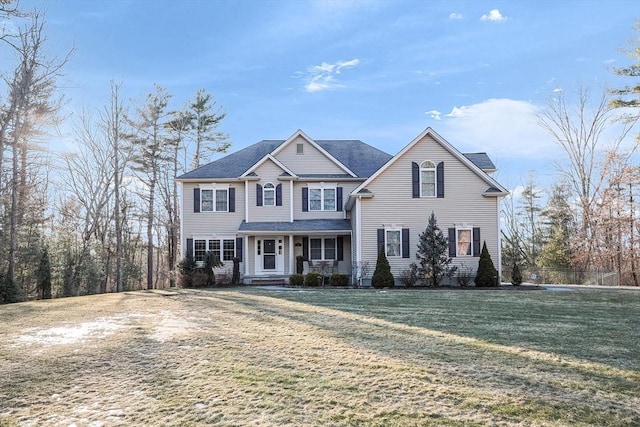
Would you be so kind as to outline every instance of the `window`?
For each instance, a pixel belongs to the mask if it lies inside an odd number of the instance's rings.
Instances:
[[[275,187],[272,183],[268,183],[264,185],[263,190],[263,205],[266,206],[275,206]]]
[[[227,198],[229,197],[227,195],[228,193],[226,189],[224,190],[216,190],[216,211],[227,211],[228,209],[228,202]]]
[[[337,252],[337,238],[309,238],[309,254],[311,260],[335,260]]]
[[[436,197],[436,167],[434,163],[430,161],[424,161],[420,166],[420,181],[421,197]]]
[[[206,251],[207,251],[206,246],[206,240],[194,240],[194,260],[197,262],[204,262]]]
[[[214,199],[213,194],[213,190],[207,190],[203,189],[202,191],[201,189],[201,212],[210,212],[214,210],[213,207],[214,206],[213,201]]]
[[[472,229],[456,229],[457,235],[457,256],[472,256]]]
[[[385,237],[386,257],[401,257],[401,230],[391,230],[387,229],[385,232]]]
[[[219,189],[215,190],[211,189],[201,189],[200,194],[200,203],[201,201],[200,210],[202,212],[224,212],[228,211],[228,189]]]
[[[336,211],[336,194],[337,192],[335,187],[329,188],[309,188],[309,211]]]
[[[207,252],[211,252],[222,261],[232,261],[235,255],[235,238],[231,239],[208,239],[194,240],[194,258],[196,262],[203,263]]]
[[[224,240],[223,241],[223,255],[222,260],[225,261],[229,261],[233,260],[235,253],[235,239],[226,239]]]
[[[296,154],[300,154],[298,155],[304,154],[304,145],[302,143],[298,143],[297,145],[296,143]]]

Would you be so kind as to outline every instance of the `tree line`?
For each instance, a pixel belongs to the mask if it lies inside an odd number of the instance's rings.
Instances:
[[[544,268],[555,271],[558,277],[550,280],[563,281],[562,271],[572,270],[580,274],[596,269],[615,272],[619,277],[619,284],[640,286],[640,225],[638,203],[640,199],[640,169],[637,152],[640,136],[631,137],[640,116],[640,21],[635,21],[636,40],[624,51],[632,62],[629,66],[616,68],[611,71],[628,79],[620,88],[606,88],[596,95],[590,87],[580,86],[572,93],[558,92],[537,115],[539,125],[549,133],[564,155],[555,162],[559,179],[548,189],[540,189],[534,173],[530,175],[519,198],[511,197],[503,201],[503,272],[508,274],[515,264],[532,273]]]
[[[121,83],[111,82],[107,104],[96,111],[83,111],[75,122],[72,139],[76,149],[60,156],[53,153],[45,146],[52,128],[58,124],[64,100],[59,83],[64,67],[73,55],[72,49],[61,59],[51,59],[46,54],[47,43],[44,16],[39,11],[23,12],[11,1],[0,0],[0,19],[13,24],[3,27],[0,43],[2,85],[0,89],[0,302],[13,302],[36,298],[46,298],[169,286],[175,285],[179,238],[178,188],[175,177],[207,162],[212,154],[226,151],[230,145],[228,137],[218,129],[226,113],[206,90],[198,90],[182,109],[169,109],[172,94],[158,84],[139,102],[123,99]]]

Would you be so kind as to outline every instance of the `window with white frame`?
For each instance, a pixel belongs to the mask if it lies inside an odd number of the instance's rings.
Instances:
[[[337,192],[336,187],[322,187],[320,188],[309,188],[309,211],[336,211],[336,194]]]
[[[220,261],[232,261],[235,255],[235,238],[230,239],[194,239],[194,258],[196,262],[205,262],[206,252],[212,252]]]
[[[275,206],[275,186],[271,183],[266,183],[263,188],[263,206]]]
[[[456,228],[456,246],[457,256],[472,256],[472,228]]]
[[[228,189],[200,189],[200,212],[224,212],[228,211]]]
[[[436,166],[433,162],[429,161],[424,161],[420,166],[420,181],[421,197],[436,197]]]
[[[337,252],[337,238],[309,238],[309,255],[311,260],[335,260]]]
[[[385,239],[386,257],[398,257],[402,256],[401,249],[401,229],[385,229]]]

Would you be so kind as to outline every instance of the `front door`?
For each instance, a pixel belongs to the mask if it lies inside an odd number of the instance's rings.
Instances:
[[[256,238],[256,274],[284,274],[284,237],[278,237],[270,238]]]
[[[263,270],[274,271],[276,270],[276,239],[263,239]]]

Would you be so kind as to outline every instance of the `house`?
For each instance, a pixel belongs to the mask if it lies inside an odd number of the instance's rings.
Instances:
[[[239,257],[244,283],[258,283],[264,279],[285,278],[296,272],[296,256],[304,256],[304,273],[320,267],[325,273],[340,272],[368,284],[376,262],[379,247],[384,246],[395,278],[415,260],[418,237],[426,227],[430,213],[434,212],[439,226],[448,237],[450,254],[454,264],[476,270],[481,245],[484,241],[500,272],[500,224],[499,200],[509,192],[491,176],[496,167],[485,153],[463,154],[433,130],[428,128],[395,155],[390,155],[358,140],[314,140],[299,130],[286,140],[264,140],[177,177],[182,192],[181,215],[181,244],[183,256],[191,252],[197,261],[202,261],[207,251],[216,252],[227,268],[231,268],[233,257]],[[366,265],[370,274],[360,278]]]

